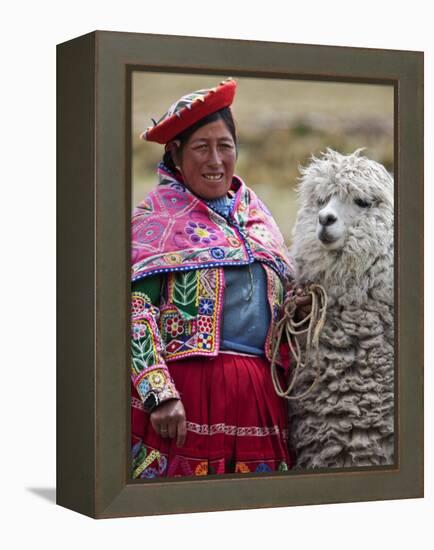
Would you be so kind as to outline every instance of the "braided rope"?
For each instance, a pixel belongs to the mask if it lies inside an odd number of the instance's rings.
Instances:
[[[319,344],[319,337],[325,322],[327,306],[327,295],[324,288],[320,285],[311,283],[305,287],[305,295],[311,295],[311,312],[299,322],[295,321],[296,303],[297,295],[293,292],[287,295],[283,307],[284,313],[281,319],[276,324],[272,347],[271,373],[274,389],[279,396],[289,400],[303,399],[315,388],[319,381],[320,377]],[[296,363],[293,376],[286,390],[283,389],[277,376],[276,359],[284,331],[286,335],[291,353]],[[311,385],[301,395],[290,395],[296,383],[300,373],[309,363],[313,347],[317,355],[317,366],[315,378]],[[305,358],[302,362],[302,354],[299,337],[306,333]],[[307,324],[305,328],[301,327]]]

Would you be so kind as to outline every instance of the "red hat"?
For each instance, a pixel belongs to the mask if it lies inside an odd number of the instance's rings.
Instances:
[[[156,142],[162,144],[166,144],[181,132],[206,116],[232,104],[236,88],[236,82],[231,77],[220,83],[216,88],[199,90],[184,96],[174,103],[158,122],[154,122],[154,126],[149,127],[140,136],[141,139]]]

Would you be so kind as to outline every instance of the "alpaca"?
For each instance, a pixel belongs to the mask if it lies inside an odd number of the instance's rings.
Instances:
[[[318,354],[299,376],[298,393],[307,388],[315,377],[316,361],[320,360],[321,374],[319,383],[304,399],[290,402],[291,443],[296,457],[296,469],[355,467],[394,464],[394,322],[393,261],[393,179],[383,166],[361,155],[361,149],[347,156],[328,149],[318,158],[312,157],[311,163],[301,170],[299,190],[300,207],[294,228],[291,254],[295,263],[297,283],[315,282],[323,285],[328,296],[326,323],[321,334]]]

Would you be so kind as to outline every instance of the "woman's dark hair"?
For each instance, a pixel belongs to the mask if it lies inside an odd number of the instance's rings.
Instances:
[[[237,140],[235,124],[230,107],[226,107],[222,109],[206,116],[195,123],[173,138],[180,141],[178,152],[182,153],[183,147],[194,132],[205,125],[218,120],[223,120],[232,136],[237,149]],[[163,162],[172,172],[176,172],[176,167],[170,151],[166,151],[163,157]]]

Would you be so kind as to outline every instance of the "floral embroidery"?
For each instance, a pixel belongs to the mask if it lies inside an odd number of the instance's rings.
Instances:
[[[154,332],[155,320],[149,320],[145,318],[135,320],[132,326],[132,339],[131,343],[132,357],[132,364],[133,370],[138,374],[150,365],[154,365],[158,362],[159,356],[155,339],[156,337]]]
[[[206,245],[210,245],[212,241],[218,240],[218,237],[215,235],[216,229],[205,224],[200,222],[198,223],[189,220],[187,228],[186,227],[185,231],[189,236],[192,243],[197,244],[201,242]]]
[[[131,308],[132,316],[136,316],[144,310],[145,298],[138,294],[132,294],[131,304]],[[148,299],[150,302],[149,298]]]
[[[156,371],[152,371],[149,375],[149,382],[152,388],[154,389],[163,388],[165,384],[165,376],[164,376],[162,371],[160,370],[154,370]]]
[[[179,315],[172,315],[174,316],[168,318],[166,321],[166,331],[173,337],[175,337],[182,334],[184,330],[184,322]]]
[[[285,461],[281,461],[278,467],[278,471],[288,471],[289,469],[287,463]]]
[[[206,316],[200,315],[198,318],[197,322],[198,330],[202,333],[211,333],[213,327],[212,323],[212,319],[210,316]]]
[[[211,249],[210,252],[213,258],[220,260],[224,258],[225,257],[225,253],[223,249],[218,247],[215,247]]]
[[[258,472],[268,472],[272,471],[270,467],[265,463],[261,463],[256,467],[255,471]]]
[[[198,343],[197,345],[199,349],[204,350],[211,350],[213,341],[212,335],[204,333],[199,333],[198,336]]]
[[[145,395],[150,391],[151,387],[149,381],[146,379],[144,379],[138,384],[137,389],[138,393],[142,395]]]
[[[241,246],[241,242],[236,238],[232,236],[228,236],[227,238],[229,245],[235,248],[239,248]]]
[[[162,237],[165,227],[162,223],[156,221],[146,220],[138,229],[135,237],[137,241],[145,243],[151,243]]]
[[[205,298],[201,298],[199,301],[199,314],[202,315],[206,315],[210,316],[213,314],[214,308],[214,302],[210,299]]]
[[[147,311],[152,314],[156,314],[156,309],[151,302],[150,298],[146,293],[142,292],[133,292],[131,296],[131,314],[133,319],[142,317]]]
[[[178,191],[174,188],[170,189],[161,190],[161,195],[164,205],[169,212],[169,214],[177,214],[190,203],[189,197],[184,193]]]
[[[235,472],[238,473],[249,473],[250,471],[249,467],[248,466],[245,462],[238,462],[236,463]]]
[[[147,332],[147,324],[144,322],[138,321],[133,324],[131,328],[132,330],[132,336],[133,340],[138,340],[145,337]]]
[[[194,472],[196,476],[200,476],[207,475],[208,473],[208,462],[206,461],[201,461],[196,467]]]
[[[172,254],[167,254],[165,258],[168,264],[178,264],[182,262],[182,256],[179,254],[174,253]]]

